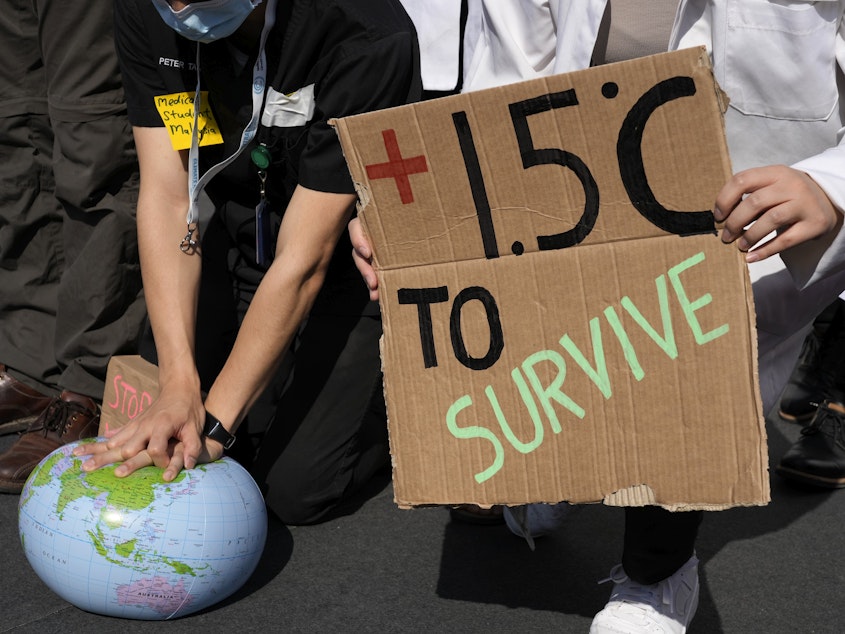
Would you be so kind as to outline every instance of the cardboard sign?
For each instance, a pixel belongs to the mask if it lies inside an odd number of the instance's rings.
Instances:
[[[159,393],[158,376],[158,368],[137,355],[127,355],[123,356],[114,356],[109,360],[105,389],[103,397],[98,435],[103,437],[109,430],[113,431],[125,425],[136,417],[157,398]]]
[[[382,347],[396,502],[401,506],[466,503],[599,502],[615,505],[657,504],[670,509],[716,509],[769,502],[766,438],[756,370],[755,321],[750,282],[742,254],[719,240],[711,211],[715,196],[731,174],[723,127],[724,96],[716,84],[704,49],[692,49],[341,119],[335,122],[359,196],[359,214],[373,245],[384,324]]]

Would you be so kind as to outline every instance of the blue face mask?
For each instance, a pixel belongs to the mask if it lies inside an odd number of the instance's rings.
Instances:
[[[247,17],[262,0],[207,0],[191,4],[178,11],[174,11],[166,0],[152,0],[158,12],[167,25],[185,38],[195,41],[207,43],[229,36],[241,26]]]

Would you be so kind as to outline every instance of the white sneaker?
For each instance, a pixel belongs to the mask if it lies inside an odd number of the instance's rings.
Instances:
[[[595,616],[590,629],[590,634],[630,634],[637,633],[660,634],[684,634],[697,609],[699,595],[698,560],[694,554],[680,569],[671,576],[653,585],[641,585],[629,579],[619,564],[611,570],[610,578],[615,584],[610,599],[604,609]]]
[[[574,507],[565,501],[555,504],[535,503],[511,507],[503,506],[503,515],[507,526],[514,535],[525,538],[532,550],[534,549],[534,538],[550,534],[560,528],[565,522],[567,517]]]

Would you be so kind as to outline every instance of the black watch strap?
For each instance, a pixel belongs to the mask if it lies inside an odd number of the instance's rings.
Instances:
[[[225,450],[230,449],[237,438],[227,430],[223,425],[221,421],[206,411],[206,418],[203,431],[203,435],[222,444]]]

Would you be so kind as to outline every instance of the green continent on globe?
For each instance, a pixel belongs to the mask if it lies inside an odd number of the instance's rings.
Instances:
[[[117,557],[111,556],[107,538],[98,524],[95,531],[87,531],[93,545],[97,553],[108,561],[117,565],[134,569],[143,572],[156,567],[152,565],[160,562],[171,567],[178,575],[189,575],[193,577],[197,576],[195,569],[189,565],[161,554],[142,550],[135,551],[137,543],[135,539],[116,544],[111,549]],[[206,565],[200,569],[205,570],[211,566]]]
[[[137,543],[137,539],[133,539],[128,541],[121,543],[115,545],[115,552],[122,557],[129,557],[133,552]]]
[[[38,487],[58,485],[55,507],[56,514],[61,520],[66,509],[76,501],[84,498],[103,501],[96,524],[86,531],[96,552],[109,562],[141,571],[147,571],[159,563],[169,566],[176,574],[196,576],[198,570],[208,569],[208,565],[198,569],[185,563],[144,548],[137,538],[116,541],[110,532],[124,528],[124,520],[134,518],[138,511],[151,510],[156,500],[156,493],[168,492],[186,481],[186,471],[181,471],[173,481],[167,483],[162,479],[163,469],[153,466],[144,467],[125,477],[119,478],[114,475],[115,465],[109,465],[90,472],[82,472],[81,465],[84,459],[76,457],[65,451],[58,451],[48,457],[32,476],[28,496]]]
[[[115,465],[109,465],[78,477],[82,460],[74,459],[74,468],[65,470],[59,477],[61,481],[61,492],[56,510],[60,515],[66,505],[83,496],[96,498],[105,493],[107,506],[125,510],[140,510],[148,507],[154,502],[156,488],[181,482],[185,477],[185,473],[181,471],[171,483],[165,483],[162,478],[163,470],[153,466],[147,466],[126,477],[118,478],[114,475]],[[103,520],[112,525],[114,518],[106,515]]]

